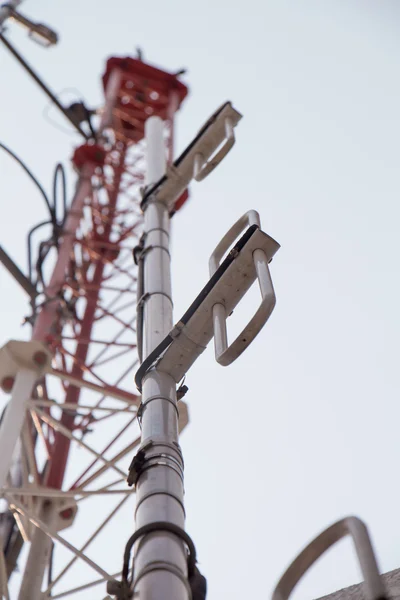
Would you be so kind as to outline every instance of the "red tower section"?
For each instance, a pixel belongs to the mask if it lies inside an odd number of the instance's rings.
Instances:
[[[176,76],[144,63],[138,59],[129,58],[110,58],[107,62],[106,72],[103,77],[103,82],[106,95],[109,89],[116,91],[112,119],[113,128],[118,139],[124,142],[139,142],[144,136],[144,126],[146,119],[150,116],[159,116],[165,121],[172,121],[174,114],[188,93],[188,89]]]

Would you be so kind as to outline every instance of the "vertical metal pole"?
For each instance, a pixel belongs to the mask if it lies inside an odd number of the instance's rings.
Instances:
[[[12,479],[19,479],[18,475],[20,471],[18,461],[20,450],[18,443],[26,414],[26,402],[31,398],[33,389],[38,376],[34,370],[26,369],[21,369],[17,373],[13,387],[11,397],[7,405],[1,425],[0,430],[0,488],[5,487],[9,473]],[[0,574],[0,589],[7,585],[7,579],[3,580],[6,571],[2,568]],[[0,545],[2,542],[3,533],[8,533],[6,522],[0,532]],[[0,551],[4,563],[3,548],[0,546]],[[15,464],[16,454],[17,456],[17,466]]]
[[[137,505],[135,515],[137,529],[155,522],[168,522],[183,529],[185,517],[183,499],[183,461],[178,442],[178,416],[175,381],[169,375],[157,371],[156,366],[144,377],[142,395],[143,412],[142,421],[142,446],[147,453],[144,468],[136,484]],[[169,244],[169,212],[166,205],[151,198],[144,211],[145,252],[144,257],[144,289],[146,300],[144,308],[144,339],[143,357],[147,356],[172,329],[172,309]],[[177,535],[165,531],[157,531],[146,535],[137,543],[135,555],[133,589],[141,600],[189,600],[191,596],[187,582],[187,558],[184,545]],[[151,117],[146,122],[147,162],[147,185],[156,182],[164,175],[166,167],[166,147],[164,137],[164,125],[160,117]]]
[[[24,574],[18,596],[18,600],[43,600],[43,594],[41,591],[43,576],[45,570],[49,563],[51,548],[51,538],[40,529],[35,527],[33,534],[31,547],[24,570]],[[49,501],[45,501],[40,508],[39,518],[51,526],[56,516],[55,505]]]
[[[0,488],[5,486],[12,462],[13,453],[20,435],[26,412],[25,411],[27,401],[32,395],[33,388],[38,376],[35,371],[27,369],[21,369],[16,376],[12,392],[11,398],[6,408],[0,430]]]

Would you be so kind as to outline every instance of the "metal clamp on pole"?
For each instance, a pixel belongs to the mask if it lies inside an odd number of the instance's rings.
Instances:
[[[369,534],[366,525],[358,517],[347,517],[330,526],[312,541],[297,557],[288,568],[279,581],[272,595],[272,600],[287,600],[296,585],[313,564],[332,546],[348,534],[352,537],[365,583],[365,591],[367,600],[381,600],[385,598],[386,594],[379,570]]]
[[[218,363],[224,366],[231,364],[250,344],[268,320],[276,304],[276,298],[269,270],[268,264],[272,258],[266,254],[260,247],[252,251],[253,269],[247,266],[251,278],[250,285],[258,278],[262,300],[258,309],[247,325],[232,343],[228,347],[228,340],[226,322],[227,314],[225,305],[219,302],[213,306],[213,320],[215,355]],[[260,220],[259,215],[256,211],[252,210],[246,213],[233,225],[218,245],[211,256],[209,262],[210,276],[214,275],[220,265],[221,258],[245,228],[255,225],[260,229]]]
[[[165,175],[155,183],[149,186],[144,193],[142,201],[142,208],[148,201],[152,197],[166,204],[172,210],[177,200],[187,188],[191,180],[202,181],[210,174],[229,152],[235,143],[234,128],[243,116],[233,108],[231,103],[227,102],[214,113],[201,129],[194,139],[180,156],[166,171]]]
[[[12,340],[0,349],[0,387],[5,393],[12,392],[11,398],[4,413],[0,428],[0,488],[4,487],[12,462],[13,453],[22,430],[26,412],[27,402],[31,396],[35,383],[43,374],[51,363],[51,354],[45,345],[37,341],[23,342]]]

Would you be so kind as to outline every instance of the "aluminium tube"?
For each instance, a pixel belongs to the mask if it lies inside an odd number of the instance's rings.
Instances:
[[[137,501],[135,515],[137,529],[154,522],[166,522],[183,529],[185,516],[183,501],[183,461],[178,442],[178,416],[175,381],[169,374],[158,372],[156,366],[146,374],[143,381],[142,401],[143,405],[142,430],[142,446],[146,447],[146,462],[136,484],[136,495]],[[172,310],[169,243],[169,212],[166,205],[150,198],[145,207],[144,218],[145,249],[144,260],[144,292],[146,296],[144,307],[143,359],[159,344],[172,328]],[[156,531],[145,535],[136,545],[134,578],[132,588],[141,600],[189,600],[191,596],[187,581],[187,557],[183,542],[173,533],[166,531]],[[147,120],[145,129],[147,146],[147,186],[157,181],[166,173],[166,150],[164,138],[164,125],[160,117],[152,117]]]

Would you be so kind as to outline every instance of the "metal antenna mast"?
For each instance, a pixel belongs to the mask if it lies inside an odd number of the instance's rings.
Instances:
[[[143,248],[140,257],[143,263],[145,305],[144,310],[143,360],[135,381],[141,393],[142,436],[141,445],[131,464],[128,482],[137,486],[136,530],[126,545],[121,583],[117,587],[112,582],[107,589],[121,598],[129,598],[129,590],[141,598],[188,600],[192,597],[193,582],[196,577],[196,559],[194,545],[184,529],[183,478],[183,460],[178,441],[178,420],[176,386],[211,339],[215,337],[216,358],[222,364],[229,364],[248,346],[272,312],[276,300],[267,266],[279,246],[272,238],[261,232],[258,214],[252,210],[236,223],[217,247],[210,260],[211,278],[182,318],[173,327],[170,277],[169,224],[171,209],[192,178],[201,181],[215,168],[233,146],[234,140],[233,130],[242,116],[227,102],[209,120],[184,153],[169,168],[166,163],[163,123],[158,117],[151,117],[146,121],[147,165],[146,187],[142,203],[144,218]],[[228,347],[225,319],[258,277],[262,298],[259,310],[239,337]],[[128,575],[131,564],[131,551],[136,542],[136,551],[130,580]],[[221,261],[223,254],[232,247],[226,259]]]

